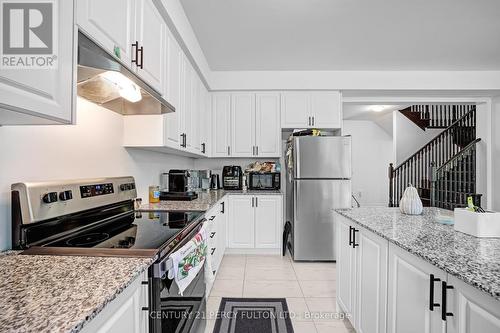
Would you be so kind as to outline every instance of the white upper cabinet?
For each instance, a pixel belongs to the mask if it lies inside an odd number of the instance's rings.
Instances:
[[[214,93],[212,96],[212,157],[225,157],[230,156],[230,141],[231,97],[230,93]]]
[[[254,155],[255,144],[255,95],[251,93],[234,93],[231,97],[232,101],[231,112],[231,156],[236,157],[246,157]]]
[[[151,0],[136,0],[136,15],[135,38],[138,42],[139,48],[138,57],[139,64],[135,67],[138,74],[147,82],[160,93],[164,93],[165,79],[163,74],[166,69],[166,46],[165,48],[166,40],[167,27],[163,18]],[[107,1],[100,1],[102,3]]]
[[[316,91],[314,92],[283,92],[281,96],[282,101],[281,128],[341,128],[342,108],[340,91]]]
[[[135,0],[76,0],[76,18],[78,26],[90,37],[96,41],[110,53],[115,55],[122,60],[124,64],[131,65],[134,51],[131,44],[135,43],[134,37],[135,31]]]
[[[166,99],[176,108],[176,112],[164,114],[165,128],[165,145],[174,148],[180,148],[181,140],[181,118],[182,108],[180,107],[181,97],[181,87],[183,83],[181,79],[182,59],[182,51],[174,37],[169,33],[167,36],[167,64],[165,74],[165,80],[166,84],[165,95]]]
[[[191,96],[192,102],[192,109],[190,129],[191,143],[192,149],[199,153],[201,151],[200,132],[200,125],[201,105],[202,91],[201,93],[202,86],[201,81],[196,73],[193,69],[192,74],[192,92]]]
[[[255,154],[259,157],[279,157],[281,154],[281,140],[280,117],[280,97],[279,93],[256,93],[255,133]]]
[[[192,68],[187,58],[183,55],[182,62],[182,77],[183,83],[182,90],[181,113],[180,113],[182,118],[181,123],[181,136],[184,136],[182,140],[181,147],[188,149],[192,149],[192,137],[190,132],[190,128],[192,119],[192,84],[193,86]]]
[[[310,105],[310,94],[303,92],[283,92],[281,96],[282,100],[281,127],[284,128],[304,128],[312,126],[311,124]]]
[[[311,93],[311,107],[312,127],[323,128],[341,128],[341,110],[342,108],[340,91],[322,91],[320,92],[315,92]]]
[[[208,91],[202,83],[201,88],[201,98],[200,121],[200,139],[201,153],[210,156],[212,147],[210,138],[211,134],[211,97]]]
[[[74,122],[75,96],[74,81],[73,77],[75,68],[74,40],[73,1],[59,1],[57,8],[58,27],[54,37],[58,40],[53,44],[57,46],[57,67],[52,69],[9,69],[1,68],[0,73],[0,125],[67,124]]]

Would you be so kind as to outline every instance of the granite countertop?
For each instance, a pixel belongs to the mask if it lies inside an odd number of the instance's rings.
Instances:
[[[150,203],[142,204],[138,210],[143,211],[206,211],[210,209],[226,195],[280,195],[283,193],[279,190],[267,191],[254,191],[232,190],[224,190],[211,190],[207,192],[199,192],[197,199],[190,201],[163,201],[156,203]]]
[[[402,214],[398,208],[378,207],[368,207],[346,210],[335,210],[341,215],[357,223],[363,227],[386,239],[413,254],[424,259],[439,268],[480,290],[484,291],[500,301],[500,238],[477,238],[454,230],[453,226],[438,223],[436,217],[441,214],[453,214],[452,212],[435,208],[425,208],[422,216],[411,216]]]
[[[0,255],[0,319],[0,332],[77,332],[94,317],[152,263],[152,259],[142,258],[95,257],[20,255],[14,250]]]

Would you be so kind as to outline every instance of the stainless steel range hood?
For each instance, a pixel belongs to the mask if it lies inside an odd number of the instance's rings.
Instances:
[[[82,97],[106,108],[124,115],[133,115],[162,114],[170,112],[175,112],[175,108],[163,98],[159,92],[158,92],[145,82],[113,56],[108,53],[81,32],[78,33],[78,58],[77,81],[77,94]]]

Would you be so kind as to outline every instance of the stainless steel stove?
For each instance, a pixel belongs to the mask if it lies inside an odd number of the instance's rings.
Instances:
[[[206,307],[204,275],[202,271],[184,293],[183,297],[179,296],[177,286],[167,276],[169,255],[191,240],[201,228],[205,220],[201,212],[140,212],[134,210],[137,193],[133,177],[117,177],[55,182],[21,183],[12,184],[12,212],[13,248],[24,249],[23,254],[35,254],[101,256],[146,257],[154,258],[154,264],[150,267],[148,283],[150,291],[150,332],[189,332],[201,329],[204,324],[200,319],[199,313]]]

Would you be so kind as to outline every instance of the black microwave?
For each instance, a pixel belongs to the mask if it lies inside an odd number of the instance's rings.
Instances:
[[[262,173],[258,172],[250,172],[248,176],[248,188],[251,190],[280,190],[280,178],[281,176],[279,172],[266,172]]]

